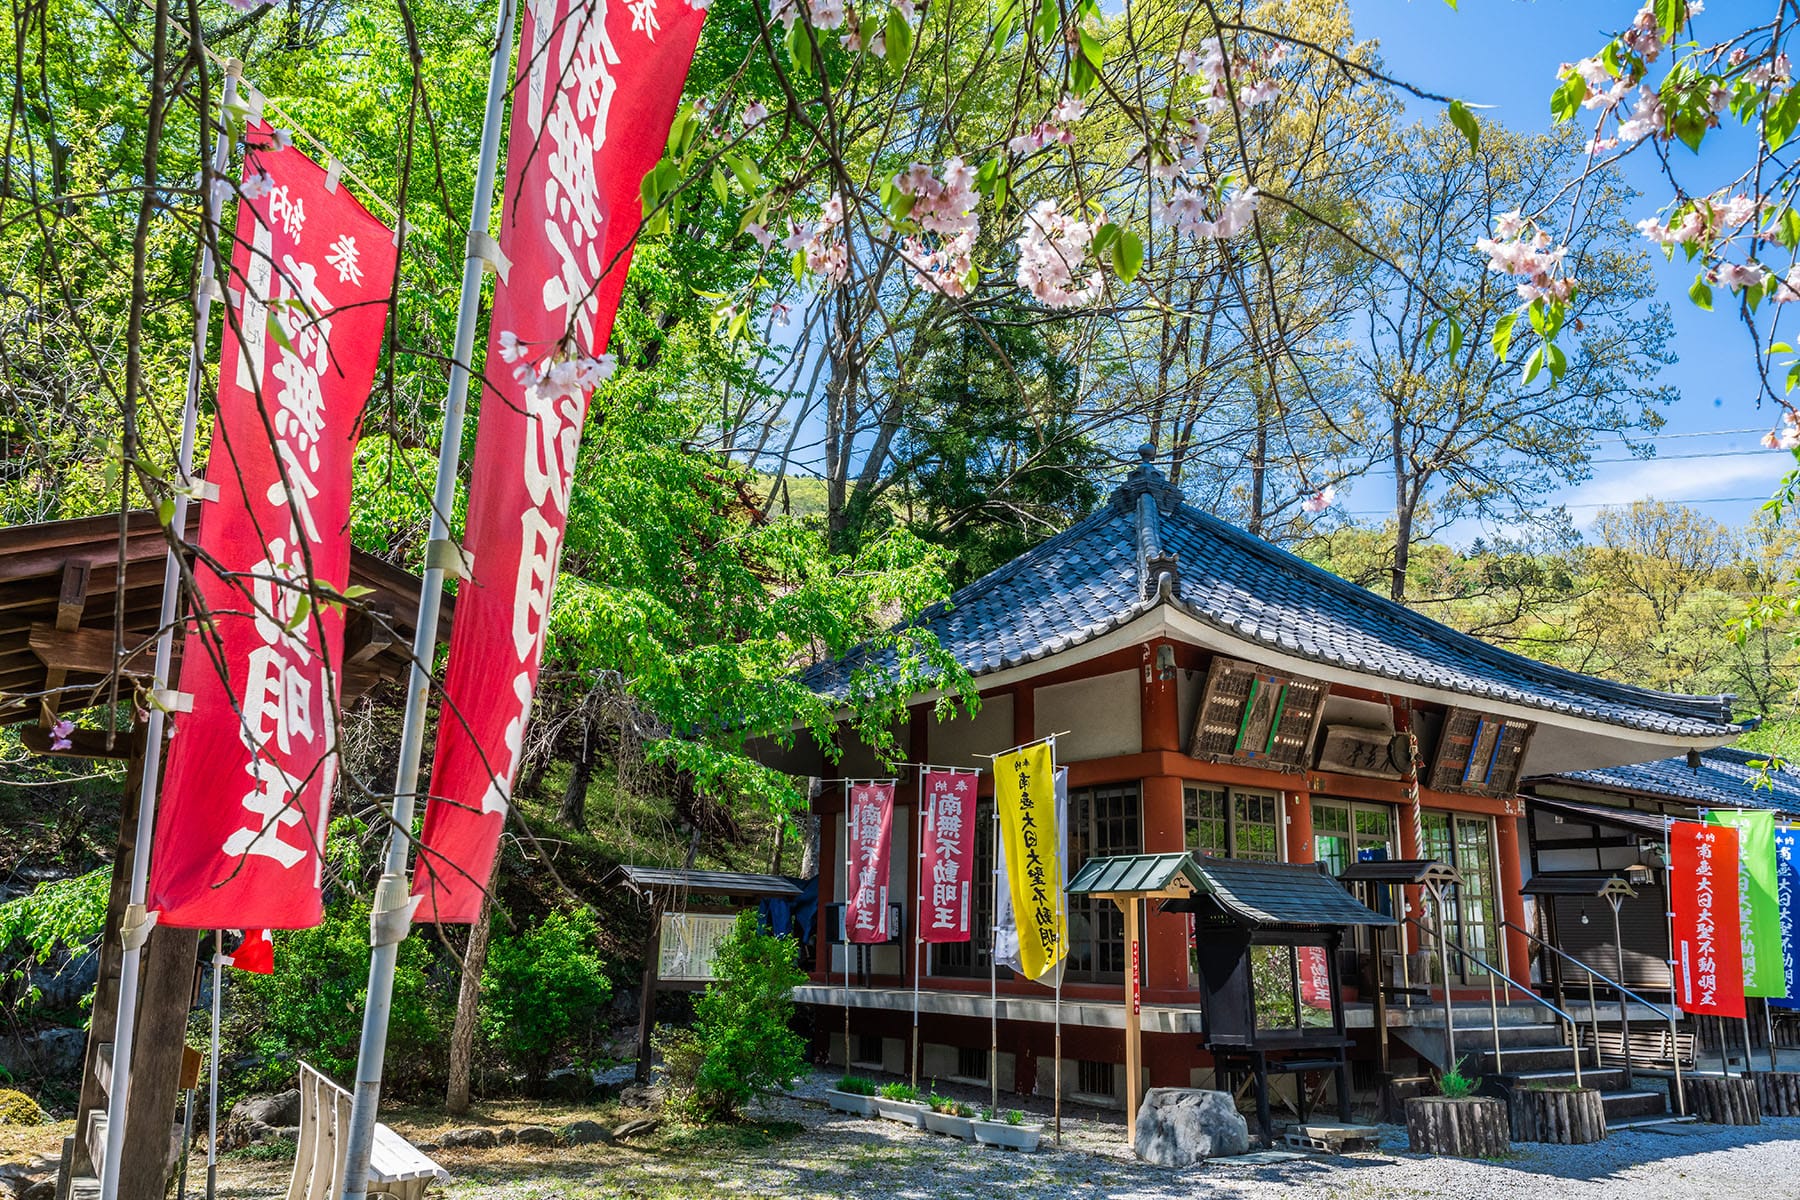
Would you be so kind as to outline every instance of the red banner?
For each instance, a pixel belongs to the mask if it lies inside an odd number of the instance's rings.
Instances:
[[[847,940],[853,943],[879,943],[889,940],[888,907],[894,787],[892,783],[865,783],[850,787],[847,815],[847,865],[850,869],[846,914]]]
[[[972,896],[978,775],[971,772],[929,771],[923,774],[921,783],[924,830],[921,858],[922,910],[918,917],[919,938],[926,943],[969,942],[972,929]]]
[[[1692,822],[1675,822],[1670,830],[1671,861],[1668,873],[1673,912],[1672,953],[1681,1009],[1686,1013],[1733,1017],[1745,1016],[1739,910],[1738,832],[1733,828]]]
[[[315,926],[321,919],[321,852],[337,765],[335,719],[345,619],[342,606],[314,604],[306,589],[314,582],[342,593],[349,583],[351,462],[383,340],[395,264],[394,234],[298,149],[276,145],[266,124],[249,130],[221,360],[218,408],[205,480],[218,499],[203,502],[194,567],[199,594],[184,642],[178,684],[192,711],[176,711],[154,837],[147,903],[164,925],[188,928]]]
[[[605,350],[641,216],[640,182],[661,157],[705,13],[682,0],[607,5],[591,0],[532,0],[524,15],[498,244],[505,263],[494,297],[464,540],[473,575],[458,591],[445,689],[414,892],[423,898],[417,920],[468,923],[477,919],[516,778],[539,667],[588,394],[601,373],[595,359]]]
[[[1330,977],[1329,949],[1318,946],[1296,946],[1298,980],[1300,989],[1299,999],[1303,1008],[1322,1012],[1329,1016],[1333,1011]]]
[[[220,956],[224,965],[248,972],[262,974],[273,974],[274,968],[272,938],[269,929],[252,929],[243,931],[241,943],[231,955]]]

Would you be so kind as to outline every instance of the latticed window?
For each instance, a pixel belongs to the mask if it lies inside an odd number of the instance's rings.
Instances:
[[[1134,783],[1070,791],[1069,803],[1070,819],[1069,870],[1071,878],[1088,858],[1142,853],[1139,786]],[[1103,982],[1122,982],[1127,957],[1123,915],[1111,901],[1086,896],[1070,898],[1068,979]]]
[[[1196,854],[1270,861],[1280,861],[1284,815],[1279,794],[1222,789],[1187,783],[1183,788],[1186,849]]]

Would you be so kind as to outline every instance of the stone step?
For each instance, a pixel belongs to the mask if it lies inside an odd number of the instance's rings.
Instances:
[[[1602,1093],[1602,1101],[1606,1111],[1609,1130],[1620,1122],[1637,1119],[1667,1116],[1667,1096],[1660,1091],[1621,1091]]]
[[[1670,1113],[1662,1116],[1625,1120],[1614,1123],[1609,1122],[1608,1133],[1653,1128],[1672,1125],[1697,1123],[1697,1118],[1690,1116],[1677,1116]]]
[[[1466,1055],[1467,1060],[1466,1071],[1475,1074],[1514,1075],[1554,1071],[1573,1071],[1574,1052],[1568,1046],[1527,1046],[1503,1047],[1497,1060],[1492,1048]],[[1582,1063],[1584,1075],[1591,1062],[1585,1059]]]
[[[99,1200],[101,1193],[99,1180],[92,1176],[76,1176],[71,1181],[69,1195],[71,1200]]]
[[[1496,1077],[1504,1088],[1539,1086],[1543,1087],[1572,1086],[1577,1082],[1573,1072],[1565,1069],[1548,1069],[1544,1070],[1504,1074]],[[1624,1071],[1617,1069],[1597,1070],[1584,1067],[1580,1081],[1583,1087],[1597,1088],[1603,1092],[1623,1090],[1625,1086]]]
[[[97,1109],[90,1114],[87,1133],[87,1149],[97,1177],[101,1174],[105,1158],[105,1152],[109,1114],[105,1109]]]

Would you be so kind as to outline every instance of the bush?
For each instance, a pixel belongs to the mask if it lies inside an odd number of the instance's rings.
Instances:
[[[840,1079],[835,1086],[837,1090],[847,1094],[865,1096],[874,1096],[876,1091],[874,1082],[864,1077],[852,1075],[846,1075]]]
[[[1443,1074],[1439,1082],[1441,1094],[1446,1098],[1456,1100],[1467,1098],[1473,1094],[1479,1081],[1464,1074],[1462,1068],[1467,1059],[1458,1059],[1451,1069]]]
[[[695,1003],[696,1020],[692,1035],[701,1055],[691,1086],[674,1099],[702,1118],[732,1118],[759,1093],[791,1084],[805,1069],[805,1041],[789,1028],[794,1008],[791,992],[806,979],[797,966],[798,945],[790,938],[772,936],[761,931],[754,911],[740,914],[731,932],[720,945],[713,965],[714,979]],[[666,1062],[668,1040],[663,1045]]]
[[[901,1082],[891,1082],[881,1086],[876,1093],[880,1098],[898,1102],[914,1103],[918,1101],[918,1094],[917,1089],[908,1084]]]
[[[369,965],[369,904],[362,898],[346,898],[329,905],[319,927],[273,933],[276,970],[271,976],[226,971],[224,1044],[254,1057],[252,1065],[232,1082],[232,1092],[280,1091],[295,1086],[297,1059],[303,1059],[332,1078],[346,1082],[353,1079],[365,1005]],[[427,939],[415,936],[400,943],[386,1053],[386,1087],[402,1094],[417,1093],[443,1075],[453,994],[432,979],[433,956]]]
[[[33,1126],[48,1123],[51,1119],[30,1097],[17,1090],[0,1089],[0,1126]]]
[[[525,1072],[529,1088],[536,1089],[557,1062],[590,1058],[597,1038],[605,1027],[605,1008],[612,989],[597,951],[599,928],[591,910],[552,911],[515,936],[495,929],[482,979],[482,1023],[485,1039],[500,1057]]]

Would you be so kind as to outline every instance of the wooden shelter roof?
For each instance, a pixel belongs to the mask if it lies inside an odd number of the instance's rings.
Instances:
[[[1253,928],[1320,929],[1392,925],[1392,919],[1375,912],[1356,900],[1340,883],[1314,865],[1200,856],[1193,861],[1203,882],[1201,896],[1239,924]]]
[[[778,876],[746,873],[658,868],[622,865],[619,869],[628,888],[644,897],[656,892],[674,892],[697,895],[715,895],[732,899],[769,897],[795,898],[801,895],[801,889],[790,880]]]
[[[154,514],[144,510],[127,514],[123,538],[117,514],[0,528],[0,725],[45,720],[105,703],[115,665],[114,627],[116,606],[123,591],[123,669],[128,676],[147,677],[152,667],[168,542]],[[347,614],[342,692],[345,703],[363,695],[379,682],[401,677],[408,668],[420,584],[418,578],[372,555],[352,551],[350,583],[371,589]],[[451,606],[446,598],[438,630],[440,640],[448,638]],[[47,749],[47,737],[33,729],[25,739],[35,750]]]

